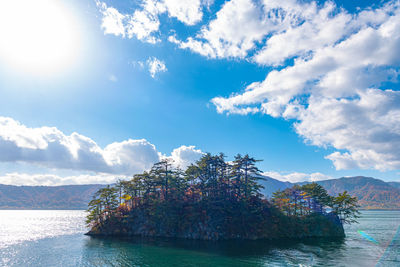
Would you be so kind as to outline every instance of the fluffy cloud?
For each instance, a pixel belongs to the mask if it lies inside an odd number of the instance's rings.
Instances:
[[[67,135],[54,127],[29,128],[10,118],[0,117],[0,161],[7,162],[24,162],[31,163],[50,168],[89,171],[93,171],[97,173],[102,173],[130,175],[150,169],[152,165],[163,157],[157,150],[155,146],[144,139],[138,140],[134,140],[130,139],[125,141],[112,143],[103,148],[99,147],[93,140],[77,133]],[[197,158],[187,150],[192,150],[192,153],[201,153],[201,151],[191,147],[183,146],[174,150],[171,157],[175,160],[183,167],[189,164],[191,159]]]
[[[141,8],[137,9],[131,14],[124,14],[112,7],[108,7],[106,3],[100,1],[96,1],[98,7],[102,15],[102,24],[101,26],[105,34],[112,34],[118,36],[130,38],[136,37],[139,40],[150,43],[156,43],[161,40],[156,36],[160,27],[159,15],[166,13],[169,17],[173,17],[187,25],[193,25],[200,21],[201,21],[203,15],[202,11],[203,5],[208,4],[198,0],[187,0],[183,1],[177,0],[165,0],[161,1],[151,0],[143,0],[141,3]]]
[[[281,181],[294,183],[308,181],[306,182],[311,182],[325,180],[332,179],[333,177],[323,174],[318,172],[309,174],[296,172],[284,174],[277,172],[272,171],[268,172],[264,172],[263,175],[276,179]]]
[[[102,24],[101,26],[104,31],[105,34],[113,34],[113,35],[125,37],[126,33],[124,24],[125,16],[120,13],[116,9],[111,7],[107,7],[105,3],[101,3],[97,2],[98,6],[102,9],[101,10],[103,16],[102,20]]]
[[[180,168],[184,169],[188,167],[191,164],[199,160],[204,153],[200,150],[195,148],[195,146],[181,146],[181,147],[174,149],[171,154],[170,159],[172,159],[174,163],[174,165]]]
[[[184,0],[186,1],[178,0],[164,0],[163,2],[168,13],[170,17],[175,17],[180,21],[188,25],[193,25],[202,20],[202,4],[201,0]]]
[[[136,37],[138,39],[145,42],[154,43],[158,42],[158,38],[153,34],[158,31],[160,23],[157,14],[157,7],[154,2],[148,1],[146,2],[143,10],[135,10],[133,14],[122,14],[116,9],[112,7],[108,7],[104,2],[96,1],[97,5],[102,15],[102,22],[101,27],[105,34],[112,34],[118,36],[130,38]]]
[[[154,57],[150,57],[146,62],[150,74],[152,78],[155,78],[156,74],[160,72],[166,72],[167,70],[166,66],[164,62]]]
[[[110,184],[115,182],[118,178],[114,175],[101,174],[95,175],[87,175],[65,176],[61,176],[53,174],[35,174],[19,173],[13,172],[15,173],[8,173],[0,177],[0,184],[12,185],[23,186],[37,186],[35,185],[48,186],[70,185],[75,184]]]
[[[180,40],[177,34],[169,36],[168,40],[183,49],[188,49],[205,57],[243,59],[262,66],[268,66],[272,69],[263,81],[252,82],[244,91],[225,97],[216,97],[211,100],[219,113],[233,113],[245,115],[259,112],[275,117],[279,117],[292,121],[296,132],[311,145],[334,148],[336,151],[326,157],[331,160],[337,169],[359,168],[384,170],[391,169],[400,169],[400,139],[399,92],[393,84],[399,83],[400,48],[400,1],[389,1],[379,7],[367,8],[351,14],[330,1],[320,4],[315,1],[290,0],[286,1],[274,0],[231,0],[224,3],[216,14],[193,36]],[[189,25],[196,23],[201,20],[201,7],[205,2],[194,1],[176,6],[179,1],[166,1],[154,2],[150,0],[144,2],[142,11],[151,14],[158,22],[158,14],[166,13]],[[104,15],[104,23],[111,25],[107,31],[122,36],[121,25],[124,21],[113,8]],[[196,11],[189,12],[189,6]],[[153,32],[159,31],[157,25]]]
[[[278,70],[271,71],[263,82],[255,82],[248,86],[244,92],[228,97],[217,97],[212,100],[219,112],[244,114],[260,112],[273,116],[293,120],[296,131],[310,144],[325,147],[332,147],[339,150],[326,157],[332,161],[337,169],[361,168],[366,169],[372,168],[382,170],[400,168],[400,133],[398,125],[400,124],[400,92],[383,86],[389,82],[398,82],[400,59],[400,15],[398,3],[390,3],[380,9],[364,11],[351,17],[343,11],[327,16],[333,9],[332,4],[326,5],[307,21],[296,27],[292,27],[283,33],[273,35],[267,40],[266,45],[254,57],[259,64],[276,65],[295,56],[293,64]]]
[[[352,16],[344,12],[334,15],[335,7],[333,3],[328,1],[321,9],[317,8],[316,5],[307,5],[308,13],[308,17],[302,17],[300,12],[296,18],[304,20],[302,24],[294,26],[290,25],[279,32],[271,36],[267,41],[265,45],[261,50],[257,52],[253,59],[258,63],[264,65],[281,65],[288,58],[294,56],[304,56],[309,52],[322,47],[333,44],[338,40],[344,36],[355,27],[349,24],[352,20]],[[298,3],[296,4],[296,11],[302,10]]]
[[[247,53],[257,47],[255,46],[261,43],[266,36],[276,32],[280,32],[293,26],[301,24],[304,20],[316,13],[316,3],[304,4],[299,4],[295,1],[284,1],[272,0],[264,1],[260,6],[259,2],[248,0],[234,0],[227,1],[217,13],[215,19],[211,21],[205,26],[201,30],[194,38],[190,37],[185,41],[180,41],[174,36],[169,36],[169,41],[177,44],[181,48],[187,48],[202,55],[214,58],[230,58],[235,57],[240,58],[244,58],[249,54]]]
[[[62,176],[54,174],[33,174],[13,172],[0,175],[0,184],[33,186],[35,185],[52,186],[78,184],[110,184],[115,182],[119,179],[129,179],[129,176],[119,176],[108,174],[86,174]],[[263,175],[282,181],[294,183],[308,181],[308,182],[332,179],[332,177],[317,172],[309,174],[296,172],[283,174],[278,172],[264,172]],[[175,163],[175,166],[183,168],[188,166],[193,162],[199,159],[203,153],[192,146],[184,146],[174,150],[169,158],[173,159]]]

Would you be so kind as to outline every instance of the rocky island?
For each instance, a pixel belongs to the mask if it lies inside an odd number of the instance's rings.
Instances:
[[[265,199],[260,193],[261,186],[259,182],[262,178],[256,165],[257,161],[253,157],[237,155],[233,162],[226,162],[224,154],[216,155],[207,154],[184,171],[177,169],[167,160],[156,163],[150,171],[135,175],[131,181],[120,180],[113,186],[108,186],[97,191],[89,204],[87,222],[91,229],[87,234],[93,236],[122,236],[165,237],[206,240],[217,240],[244,239],[248,240],[265,239],[298,239],[318,237],[329,238],[341,238],[345,236],[343,224],[355,222],[357,215],[357,200],[351,197],[345,192],[335,197],[328,195],[323,187],[315,183],[290,188],[275,193],[271,199]]]

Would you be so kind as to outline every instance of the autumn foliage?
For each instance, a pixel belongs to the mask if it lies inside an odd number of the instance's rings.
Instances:
[[[259,170],[256,166],[257,160],[247,155],[243,156],[237,155],[233,162],[226,162],[223,154],[215,155],[207,154],[184,171],[173,167],[172,163],[167,160],[156,163],[150,171],[135,175],[130,181],[120,180],[113,186],[109,186],[99,190],[94,196],[89,205],[87,223],[92,227],[91,234],[132,235],[179,237],[197,239],[210,239],[214,240],[238,238],[249,239],[309,236],[341,233],[342,227],[341,223],[333,220],[326,216],[325,204],[332,199],[322,189],[314,185],[299,187],[277,192],[271,201],[264,198],[260,191],[262,177]],[[312,228],[312,224],[318,223],[320,219],[340,224],[337,232],[316,227],[321,231],[317,233]]]

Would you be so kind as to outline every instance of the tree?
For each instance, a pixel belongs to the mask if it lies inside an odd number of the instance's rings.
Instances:
[[[108,185],[108,186],[99,190],[99,200],[100,200],[105,212],[109,212],[114,209],[118,207],[117,193],[117,189]]]
[[[124,188],[124,183],[125,181],[121,179],[118,179],[115,185],[115,187],[117,190],[119,194],[118,197],[119,195],[119,203],[121,206],[123,192]]]
[[[300,189],[305,192],[306,192],[309,197],[310,197],[307,201],[309,205],[309,208],[314,212],[318,212],[322,213],[323,211],[323,207],[326,206],[332,206],[332,198],[322,186],[314,182],[312,183],[303,185]]]
[[[263,179],[260,175],[260,170],[256,166],[257,162],[261,161],[249,156],[247,153],[243,158],[240,154],[237,154],[233,162],[232,167],[232,177],[234,181],[237,193],[239,197],[243,194],[246,199],[251,196],[259,193],[259,190],[264,187],[257,182]]]
[[[101,223],[101,211],[102,213],[101,206],[101,201],[94,195],[92,200],[89,202],[87,211],[88,213],[86,221],[87,224],[90,225],[97,223]]]
[[[170,178],[170,197],[171,197],[175,200],[182,200],[185,193],[188,189],[189,185],[184,173],[183,170],[182,170],[178,168],[178,169],[172,171]]]
[[[358,215],[356,199],[351,197],[345,192],[336,198],[332,198],[323,187],[315,183],[285,189],[274,193],[272,199],[272,204],[277,207],[272,209],[270,203],[267,199],[262,199],[260,192],[262,186],[259,182],[263,179],[256,165],[259,161],[247,155],[236,155],[233,162],[226,162],[224,154],[213,155],[207,152],[195,163],[188,167],[185,171],[174,168],[170,160],[163,160],[155,164],[150,171],[145,171],[141,174],[137,174],[129,181],[120,180],[113,186],[109,186],[99,189],[94,195],[89,204],[88,210],[87,223],[93,225],[101,225],[111,217],[129,215],[133,218],[136,211],[143,216],[149,216],[157,226],[164,219],[168,219],[168,225],[180,225],[179,220],[191,218],[185,223],[191,223],[195,220],[206,220],[214,216],[221,216],[221,225],[228,225],[245,232],[251,232],[253,225],[251,220],[258,221],[260,216],[266,218],[275,212],[281,216],[291,217],[289,221],[295,221],[313,213],[324,213],[324,206],[331,206],[343,223],[350,223],[355,222]],[[263,215],[263,211],[269,211]]]
[[[280,210],[284,212],[288,215],[290,215],[290,208],[289,203],[290,205],[290,200],[288,195],[287,192],[288,192],[287,190],[285,191],[277,190],[279,191],[274,192],[272,198],[271,197],[272,204],[273,204]]]
[[[242,175],[243,177],[242,168],[242,156],[239,154],[238,153],[235,157],[235,159],[232,163],[231,168],[231,174],[230,174],[232,181],[233,179],[232,183],[234,186],[236,192],[235,192],[237,197],[241,197],[242,191]]]
[[[161,184],[162,190],[164,193],[164,199],[168,199],[169,183],[172,173],[172,165],[171,160],[167,159],[164,159],[159,162],[153,165],[151,172],[151,174],[155,176],[156,180],[157,178]]]
[[[110,213],[118,207],[117,193],[117,189],[108,185],[107,187],[99,189],[93,196],[92,200],[89,202],[88,209],[87,223],[102,223],[104,219],[110,215]]]
[[[282,191],[278,191],[274,193],[272,199],[272,203],[278,208],[289,216],[302,216],[307,215],[311,213],[325,213],[324,206],[332,206],[332,198],[323,187],[315,183],[314,183],[301,186],[295,185]]]
[[[261,161],[251,157],[247,154],[242,158],[242,166],[244,174],[244,188],[245,196],[246,198],[250,196],[255,193],[259,193],[259,191],[262,187],[258,182],[258,181],[263,179],[260,175],[260,171],[255,165],[256,163]]]
[[[347,192],[347,191],[342,192],[344,193],[339,193],[339,195],[333,199],[333,208],[334,212],[338,215],[342,223],[346,223],[350,224],[353,223],[357,223],[357,220],[359,217],[360,212],[358,210],[359,206],[357,202],[357,198],[355,197],[351,197]]]

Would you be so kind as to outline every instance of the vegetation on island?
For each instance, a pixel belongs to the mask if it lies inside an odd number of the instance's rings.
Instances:
[[[113,186],[108,186],[97,191],[89,204],[87,222],[91,229],[88,235],[131,235],[173,237],[213,240],[228,239],[264,239],[318,237],[344,237],[343,223],[354,223],[357,218],[357,201],[345,192],[336,197],[329,196],[323,187],[315,183],[292,187],[275,193],[271,200],[265,199],[260,191],[263,187],[259,181],[263,179],[256,165],[258,161],[248,155],[242,156],[239,153],[231,163],[226,161],[223,153],[216,155],[206,154],[199,160],[184,170],[173,167],[172,163],[167,159],[155,164],[150,171],[135,175],[130,181],[120,180]]]
[[[358,206],[356,197],[351,197],[345,190],[343,193],[339,193],[337,197],[330,196],[322,186],[314,182],[300,186],[295,185],[282,191],[278,191],[274,193],[271,202],[288,216],[303,216],[304,214],[308,215],[311,213],[315,213],[326,214],[328,210],[337,215],[342,223],[348,223],[346,224],[356,223],[359,216]]]

